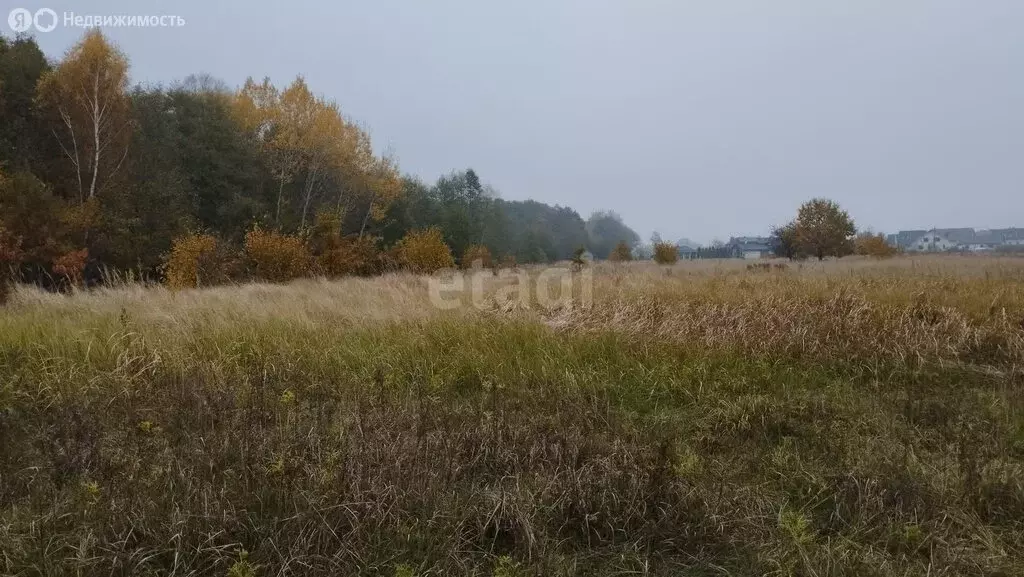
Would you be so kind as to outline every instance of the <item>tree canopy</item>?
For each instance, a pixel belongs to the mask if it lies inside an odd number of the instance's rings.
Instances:
[[[815,198],[803,204],[800,208],[796,219],[793,224],[792,234],[795,241],[795,251],[816,257],[820,260],[827,256],[841,257],[853,253],[853,238],[856,233],[855,224],[846,211],[841,209],[835,201],[822,198]]]
[[[300,76],[285,85],[251,78],[235,91],[210,76],[192,76],[168,86],[131,86],[129,58],[98,30],[89,30],[59,61],[49,62],[31,37],[0,38],[0,257],[26,281],[58,285],[61,279],[98,281],[102,270],[133,270],[156,278],[173,254],[198,258],[246,250],[246,240],[271,258],[280,256],[261,247],[298,254],[293,242],[303,242],[311,251],[309,270],[354,270],[342,264],[369,250],[409,251],[411,233],[430,230],[458,259],[487,253],[496,261],[544,262],[570,259],[580,247],[606,257],[619,241],[635,246],[637,237],[614,213],[597,213],[586,223],[574,209],[531,201],[504,200],[472,169],[450,172],[431,185],[402,173],[395,153],[376,151],[367,131],[347,116],[339,103],[320,95]],[[203,267],[183,275],[194,284]],[[263,270],[250,258],[254,271]]]

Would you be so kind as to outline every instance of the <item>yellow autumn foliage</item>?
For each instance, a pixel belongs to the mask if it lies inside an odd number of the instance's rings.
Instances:
[[[212,235],[192,233],[175,239],[172,244],[171,253],[165,258],[164,269],[167,287],[174,289],[194,288],[211,284],[213,261],[218,249],[218,242]]]
[[[395,246],[395,253],[400,266],[415,273],[424,274],[429,274],[445,268],[453,268],[455,264],[450,248],[444,241],[440,228],[433,227],[428,229],[411,231]]]
[[[654,260],[659,264],[667,265],[677,263],[679,256],[676,244],[661,242],[654,245]]]
[[[310,252],[304,241],[300,237],[255,228],[245,236],[245,254],[253,268],[254,275],[259,279],[274,282],[284,282],[309,274],[312,258]]]

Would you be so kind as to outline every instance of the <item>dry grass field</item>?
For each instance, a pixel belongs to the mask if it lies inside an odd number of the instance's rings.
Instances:
[[[590,290],[590,305],[546,308],[503,299],[511,281],[487,275],[479,301],[445,310],[432,305],[426,279],[407,275],[172,292],[159,287],[125,287],[59,296],[20,286],[0,313],[0,575],[317,575],[442,576],[672,575],[939,576],[1024,575],[1024,259],[935,257],[809,262],[761,271],[739,261],[683,262],[668,268],[645,263],[599,264],[578,275],[576,290]]]

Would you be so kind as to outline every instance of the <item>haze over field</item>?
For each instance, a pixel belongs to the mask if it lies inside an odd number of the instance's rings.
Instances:
[[[862,226],[885,230],[956,226],[1003,227],[1024,225],[1024,166],[1017,157],[1024,146],[1024,88],[1017,65],[1024,57],[1024,4],[1010,0],[978,2],[943,0],[832,2],[788,1],[621,1],[484,3],[466,0],[350,2],[215,2],[93,1],[87,2],[47,2],[51,9],[86,14],[176,14],[187,21],[183,28],[104,29],[131,57],[134,81],[169,82],[203,70],[237,87],[249,75],[286,81],[302,73],[315,90],[338,101],[346,113],[371,129],[377,148],[393,147],[404,170],[430,181],[449,170],[471,166],[508,199],[530,198],[571,206],[585,216],[603,207],[618,211],[644,239],[655,229],[666,238],[690,237],[702,242],[737,234],[767,233],[769,224],[785,222],[803,199],[827,195],[846,207]],[[57,58],[81,36],[81,29],[59,27],[36,37],[50,58]],[[20,2],[33,10],[42,3]]]

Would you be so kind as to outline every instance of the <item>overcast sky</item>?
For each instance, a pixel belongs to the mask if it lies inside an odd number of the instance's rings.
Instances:
[[[314,90],[338,101],[346,113],[369,128],[377,148],[393,147],[404,170],[430,181],[450,170],[472,167],[507,199],[532,199],[572,206],[586,218],[595,209],[614,209],[645,238],[657,229],[665,238],[689,237],[699,241],[762,233],[792,217],[801,200],[823,195],[841,202],[860,225],[890,232],[900,228],[1024,226],[1024,2],[1017,0],[391,0],[270,2],[265,0],[47,0],[4,0],[4,15],[15,6],[101,14],[164,14],[184,17],[184,28],[104,29],[130,57],[135,81],[168,82],[206,71],[236,87],[248,76],[269,76],[280,86],[302,73]],[[61,27],[36,36],[49,56],[60,56],[83,30]]]

